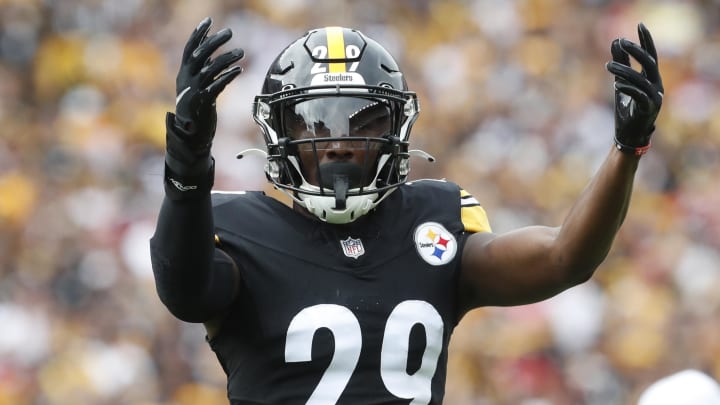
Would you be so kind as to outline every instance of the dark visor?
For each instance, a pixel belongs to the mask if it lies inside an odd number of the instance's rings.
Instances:
[[[283,123],[286,135],[293,140],[302,140],[320,138],[362,137],[369,138],[380,138],[390,134],[392,126],[392,112],[390,107],[386,102],[374,99],[350,97],[327,97],[306,100],[286,107],[283,113]]]

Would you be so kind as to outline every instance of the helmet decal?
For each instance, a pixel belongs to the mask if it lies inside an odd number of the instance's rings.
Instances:
[[[346,44],[344,37],[344,30],[340,27],[328,27],[324,29],[326,42],[312,41],[313,37],[309,36],[306,46],[315,62],[312,66],[310,73],[312,76],[311,85],[336,84],[366,84],[362,75],[357,70],[362,52],[365,46],[365,40],[357,34],[353,41],[361,44],[351,43]]]
[[[329,27],[325,29],[327,38],[328,59],[332,60],[337,59],[346,60],[349,56],[346,51],[344,42],[344,38],[342,28],[338,27]],[[331,62],[329,65],[329,72],[334,73],[345,72],[346,68],[345,62]],[[359,56],[359,49],[357,56]]]

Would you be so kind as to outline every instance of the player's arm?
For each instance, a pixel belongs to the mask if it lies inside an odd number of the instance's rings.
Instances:
[[[615,113],[616,117],[615,146],[571,209],[560,227],[533,226],[502,234],[476,233],[468,238],[463,252],[460,282],[461,304],[463,310],[485,305],[517,305],[540,301],[589,279],[607,255],[617,232],[624,220],[630,201],[634,177],[641,155],[647,150],[661,104],[664,91],[658,69],[656,51],[648,30],[642,24],[638,27],[640,46],[625,39],[615,40],[611,46],[613,59],[606,68],[615,75]],[[631,69],[629,55],[643,65],[641,73]]]
[[[234,299],[239,289],[240,279],[238,267],[226,253],[214,246],[210,196],[205,197],[184,201],[165,198],[159,215],[155,232],[150,242],[152,265],[158,294],[161,300],[178,319],[189,322],[208,322],[222,313]]]
[[[230,66],[244,55],[241,49],[235,49],[211,59],[213,53],[233,35],[228,28],[208,36],[211,20],[206,18],[193,32],[186,45],[176,82],[177,94],[175,113],[168,113],[166,121],[165,196],[151,243],[151,256],[157,291],[161,300],[177,318],[191,322],[205,322],[217,315],[231,302],[238,290],[239,272],[232,259],[214,246],[214,228],[210,192],[213,184],[214,162],[210,152],[216,126],[216,98],[229,82],[241,72],[240,66]]]

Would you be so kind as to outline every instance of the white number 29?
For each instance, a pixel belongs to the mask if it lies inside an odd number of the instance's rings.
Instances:
[[[415,300],[400,302],[392,311],[386,323],[381,350],[380,375],[387,390],[397,397],[411,400],[413,405],[428,404],[432,395],[431,382],[436,370],[438,358],[442,349],[443,329],[443,321],[435,308],[427,302]],[[334,338],[335,348],[331,362],[307,402],[312,405],[335,404],[347,385],[358,363],[362,346],[362,335],[359,323],[355,315],[346,307],[334,304],[321,304],[302,309],[292,320],[288,328],[285,351],[285,362],[306,362],[312,360],[312,343],[315,332],[322,327],[330,330]],[[420,368],[413,374],[407,374],[409,337],[412,328],[418,324],[424,327],[426,342],[426,347],[422,357]]]
[[[351,59],[359,57],[361,52],[360,49],[357,45],[349,44],[345,50],[345,57]],[[328,47],[320,45],[322,46],[316,46],[312,51],[312,56],[319,59],[326,59],[328,55]],[[311,74],[327,73],[327,62],[316,62],[311,69]],[[348,69],[348,72],[353,72],[357,70],[359,62],[355,60]]]

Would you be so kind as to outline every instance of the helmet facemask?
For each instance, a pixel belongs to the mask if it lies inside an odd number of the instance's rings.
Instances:
[[[278,188],[285,191],[299,204],[323,220],[332,223],[348,223],[367,213],[395,188],[406,181],[408,172],[408,149],[407,134],[417,113],[417,101],[413,94],[403,99],[370,96],[367,91],[359,94],[355,92],[332,94],[276,95],[266,98],[258,96],[255,103],[255,120],[264,128],[269,153],[266,171],[269,180]],[[352,162],[338,155],[323,163],[323,156],[336,154],[362,155],[360,162]],[[274,128],[281,128],[277,133]]]

